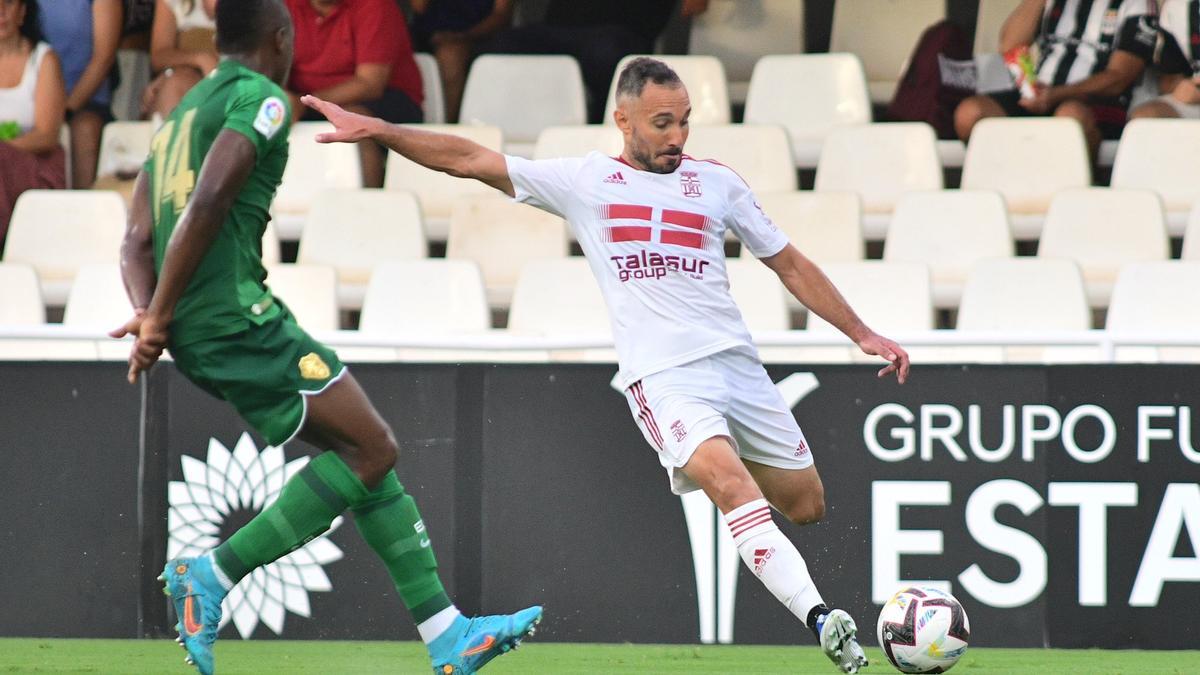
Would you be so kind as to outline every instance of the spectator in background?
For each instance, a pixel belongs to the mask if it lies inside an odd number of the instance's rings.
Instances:
[[[213,38],[215,34],[215,18],[217,0],[157,0],[151,31],[150,56],[151,66],[156,75],[143,94],[143,114],[153,117],[165,118],[192,87],[217,66],[218,58]]]
[[[1167,0],[1161,6],[1160,21],[1161,47],[1156,55],[1155,64],[1159,73],[1159,89],[1162,94],[1159,98],[1149,101],[1134,109],[1130,118],[1171,118],[1200,119],[1200,0]]]
[[[127,35],[146,33],[150,31],[154,17],[156,0],[123,0],[124,18],[122,34]]]
[[[66,94],[59,59],[50,46],[42,41],[36,0],[0,0],[0,250],[2,250],[13,208],[20,193],[30,189],[65,188],[65,155],[59,144],[59,133],[64,119]]]
[[[517,54],[569,54],[578,61],[588,94],[589,122],[601,123],[611,82],[620,59],[629,54],[648,54],[653,52],[655,42],[666,26],[678,0],[550,0],[543,23],[517,27],[501,32],[481,46],[481,52]],[[707,0],[682,0],[681,11],[686,18],[707,10]]]
[[[392,123],[422,122],[423,88],[404,17],[395,0],[286,0],[295,26],[295,57],[287,88],[293,95],[293,113],[305,119],[321,120],[320,114],[298,103],[299,95],[312,94],[353,111],[381,118]],[[382,187],[386,157],[384,148],[369,140],[359,143],[364,187]]]
[[[1070,117],[1080,121],[1094,157],[1101,138],[1118,138],[1124,125],[1131,91],[1152,59],[1157,39],[1156,17],[1148,0],[1122,0],[1115,13],[1109,10],[1113,3],[1088,0],[1023,0],[1002,26],[999,49],[1002,53],[1037,42],[1038,52],[1036,95],[1023,99],[1018,91],[973,96],[960,103],[955,112],[955,126],[960,138],[966,142],[976,122],[987,117],[1045,115]]]
[[[511,25],[513,10],[512,0],[411,0],[413,12],[412,31],[417,50],[430,52],[437,59],[445,101],[446,122],[457,124],[470,61],[477,42]]]
[[[71,186],[78,189],[90,189],[95,181],[101,134],[104,124],[112,120],[112,73],[123,24],[123,8],[120,0],[52,0],[41,3],[41,27],[45,38],[60,58],[67,93],[66,113],[71,139]]]

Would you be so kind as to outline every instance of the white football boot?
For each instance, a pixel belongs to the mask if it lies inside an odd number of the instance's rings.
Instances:
[[[820,627],[820,642],[822,650],[839,668],[844,673],[857,673],[859,669],[868,666],[868,660],[863,650],[856,640],[857,626],[852,617],[842,609],[833,609],[826,616]]]

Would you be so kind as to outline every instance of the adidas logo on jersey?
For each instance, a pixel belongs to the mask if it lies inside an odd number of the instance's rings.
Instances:
[[[761,576],[766,563],[773,557],[776,550],[772,547],[763,549],[755,549],[753,557],[753,568],[756,576]]]
[[[619,171],[610,175],[603,180],[604,183],[618,184],[625,185],[627,184],[626,180],[623,177],[622,173]]]

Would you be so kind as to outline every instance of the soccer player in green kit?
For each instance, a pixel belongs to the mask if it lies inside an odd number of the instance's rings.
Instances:
[[[397,442],[360,387],[333,352],[307,335],[266,285],[260,245],[271,202],[288,158],[289,100],[278,84],[286,80],[293,54],[291,19],[281,0],[235,0],[218,4],[216,43],[222,58],[218,68],[191,90],[157,132],[137,184],[122,252],[122,272],[135,315],[112,336],[135,335],[128,378],[132,382],[170,348],[178,370],[200,387],[231,404],[273,446],[298,437],[324,450],[284,486],[277,500],[206,556],[169,560],[162,576],[178,616],[179,640],[201,673],[211,673],[222,599],[240,579],[325,532],[336,516],[350,508],[360,533],[385,564],[430,653],[435,674],[472,673],[531,634],[543,611],[536,606],[508,615],[466,619],[451,602],[438,579],[436,562],[419,511],[394,474]]]

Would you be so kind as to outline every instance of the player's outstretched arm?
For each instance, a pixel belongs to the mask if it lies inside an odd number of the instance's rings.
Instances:
[[[321,113],[334,125],[335,131],[319,135],[315,138],[319,143],[354,142],[370,139],[382,144],[422,166],[454,176],[476,179],[512,197],[515,193],[507,168],[507,163],[503,155],[462,137],[420,130],[410,127],[391,124],[379,119],[346,111],[339,106],[311,95],[301,96],[301,102]]]
[[[878,372],[880,378],[895,372],[899,382],[904,383],[907,379],[910,367],[909,357],[906,351],[893,341],[874,332],[861,320],[828,278],[816,265],[790,244],[776,255],[761,259],[763,263],[776,272],[786,287],[802,304],[845,334],[866,354],[881,356],[890,363]]]

